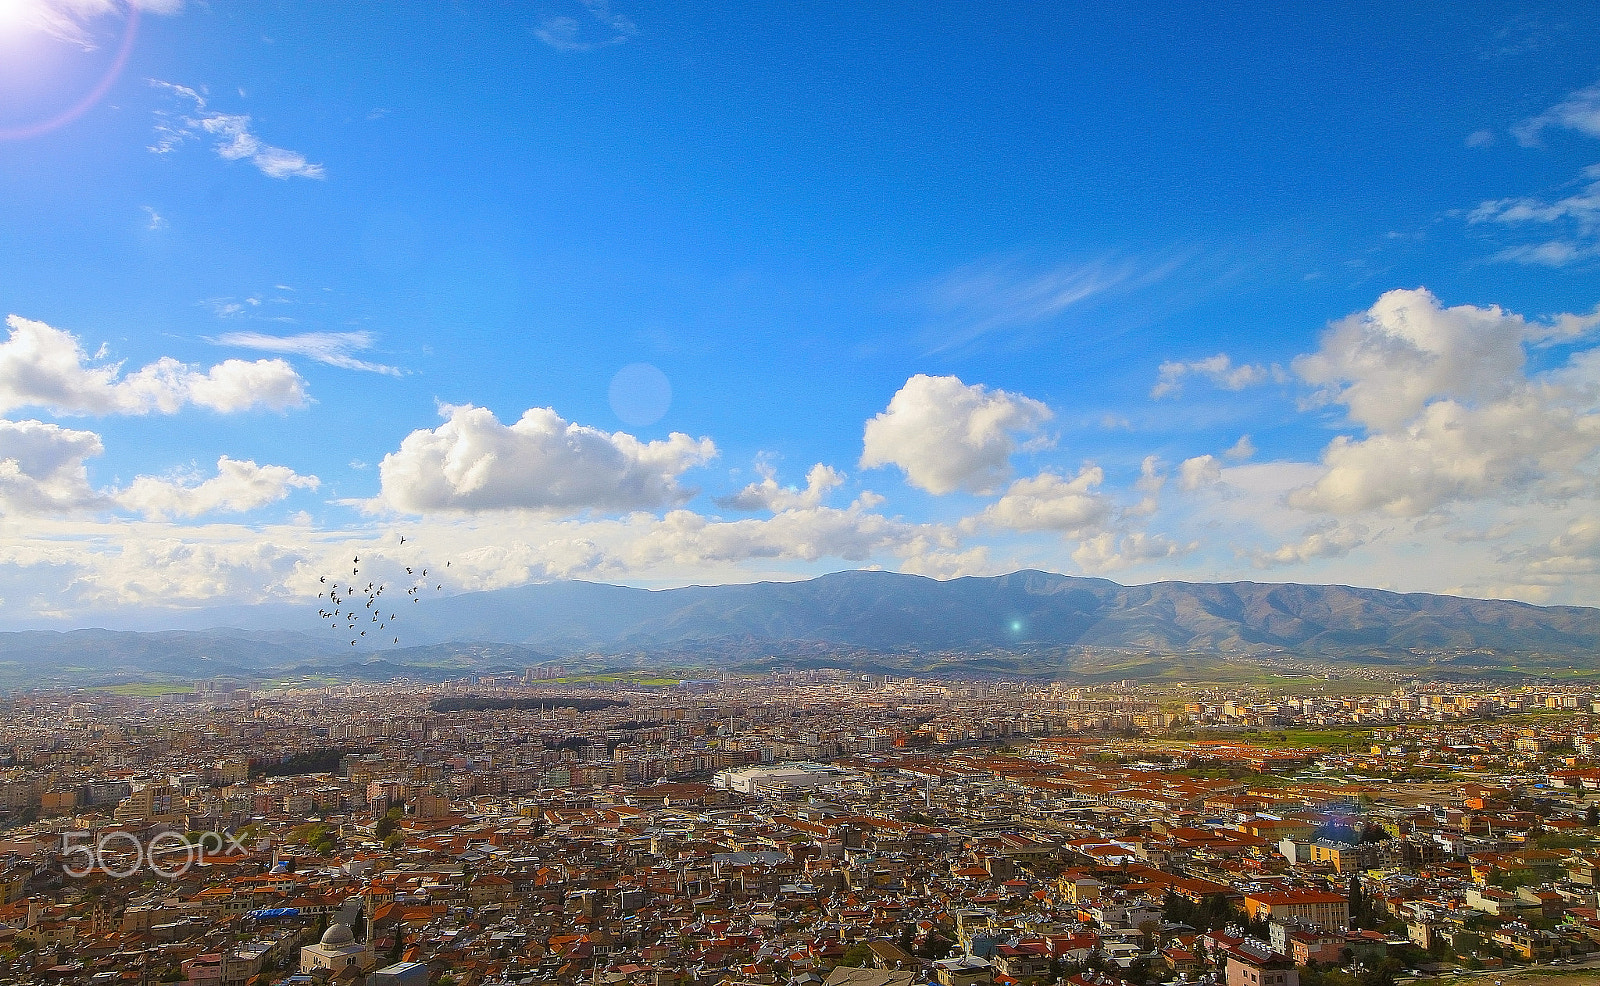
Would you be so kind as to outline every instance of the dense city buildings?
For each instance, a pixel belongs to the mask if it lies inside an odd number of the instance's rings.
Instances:
[[[613,986],[849,986],[1213,983],[1231,986],[1368,986],[1443,972],[1573,962],[1600,948],[1598,699],[1581,685],[1430,684],[1371,676],[1335,681],[1311,667],[1244,686],[1103,684],[889,677],[829,670],[689,679],[633,673],[576,677],[533,671],[447,682],[253,687],[230,681],[9,696],[1,717],[0,980],[19,983],[602,984]]]

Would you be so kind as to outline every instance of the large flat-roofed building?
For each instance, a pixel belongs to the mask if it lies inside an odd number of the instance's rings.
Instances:
[[[429,968],[426,964],[418,962],[401,962],[373,971],[368,980],[370,986],[429,986]]]
[[[718,772],[712,779],[712,786],[743,794],[752,795],[767,791],[814,788],[845,779],[855,775],[838,767],[808,762],[790,762],[771,766],[753,767]]]

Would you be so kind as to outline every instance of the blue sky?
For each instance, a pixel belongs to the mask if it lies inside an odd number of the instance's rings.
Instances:
[[[1168,578],[1332,582],[1566,603],[1600,604],[1600,318],[1600,11],[1574,4],[1384,5],[1264,12],[1249,5],[1127,5],[1027,10],[971,4],[693,8],[637,3],[274,4],[141,0],[0,0],[0,314],[12,316],[0,347],[0,595],[7,625],[108,621],[122,607],[312,598],[317,577],[354,546],[384,565],[449,553],[453,591],[570,577],[652,586],[784,578],[869,565],[942,577],[1038,568],[1139,582]]]

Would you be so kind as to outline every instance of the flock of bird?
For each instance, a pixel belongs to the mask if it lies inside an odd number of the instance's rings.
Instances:
[[[384,635],[393,635],[404,606],[384,605],[381,598],[389,587],[387,583],[368,581],[363,587],[358,579],[361,561],[359,555],[354,555],[350,577],[341,583],[342,575],[330,579],[327,575],[319,576],[319,583],[327,587],[317,594],[325,603],[319,605],[319,615],[333,630],[352,633],[350,644],[355,647],[372,631],[373,641]],[[412,604],[419,602],[427,586],[428,569],[407,566],[404,571],[413,582],[405,591]],[[435,591],[442,591],[442,583],[433,585]],[[394,645],[400,643],[398,634],[392,637]],[[400,535],[399,542],[403,546],[408,539]]]

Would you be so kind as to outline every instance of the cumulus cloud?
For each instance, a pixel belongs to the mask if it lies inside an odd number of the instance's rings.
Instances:
[[[154,518],[181,517],[190,518],[213,512],[245,512],[285,499],[293,489],[317,489],[321,482],[315,476],[301,476],[288,467],[273,465],[261,466],[251,460],[238,460],[223,456],[218,459],[216,476],[197,483],[151,477],[139,477],[124,490],[115,495],[117,504]]]
[[[1168,479],[1158,455],[1149,455],[1142,460],[1140,477],[1135,482],[1135,490],[1143,495],[1136,503],[1124,509],[1123,513],[1124,517],[1147,517],[1156,513],[1160,504],[1160,493]]]
[[[918,375],[911,377],[890,401],[888,408],[866,423],[861,468],[897,465],[913,486],[940,495],[962,490],[978,493],[989,493],[1010,476],[1010,456],[1019,448],[1019,438],[1036,434],[1053,413],[1042,402],[1001,390],[991,390],[980,384],[966,385],[958,377]]]
[[[1296,372],[1322,388],[1321,397],[1345,404],[1351,418],[1368,429],[1366,437],[1340,436],[1324,450],[1322,476],[1289,496],[1292,506],[1344,516],[1375,510],[1395,516],[1419,517],[1453,502],[1486,499],[1559,501],[1582,493],[1600,440],[1600,415],[1596,415],[1595,396],[1600,359],[1592,349],[1577,355],[1563,368],[1531,379],[1525,374],[1526,345],[1575,339],[1593,330],[1598,317],[1565,315],[1539,323],[1493,306],[1444,308],[1429,291],[1388,291],[1371,309],[1335,323],[1323,337],[1320,351],[1294,361]]]
[[[42,407],[57,413],[86,415],[174,413],[187,404],[228,414],[258,408],[283,410],[308,404],[303,380],[285,361],[275,359],[252,362],[229,360],[205,370],[165,357],[125,376],[120,364],[104,364],[90,359],[74,336],[44,323],[12,315],[7,318],[10,338],[0,345],[0,413],[21,407]]]
[[[253,332],[229,332],[209,340],[218,345],[297,355],[339,368],[397,376],[403,375],[398,368],[356,358],[353,354],[371,348],[375,341],[373,334],[365,331],[339,333],[315,332],[284,336]]]
[[[1327,471],[1313,484],[1291,493],[1290,504],[1305,509],[1345,515],[1377,510],[1394,516],[1417,517],[1455,500],[1538,497],[1559,499],[1581,494],[1590,486],[1582,468],[1600,447],[1600,416],[1560,405],[1564,395],[1554,386],[1532,388],[1474,408],[1453,400],[1435,401],[1410,426],[1358,440],[1343,435],[1335,439],[1321,457]]]
[[[978,577],[999,574],[1006,569],[997,566],[990,558],[988,546],[978,545],[962,550],[938,546],[934,543],[917,540],[902,555],[900,570],[905,573],[943,580],[967,577]]]
[[[827,493],[842,484],[845,478],[842,472],[821,463],[814,465],[807,475],[807,486],[803,489],[779,486],[772,466],[763,462],[756,467],[763,478],[760,482],[750,484],[736,494],[719,498],[715,502],[723,508],[746,511],[780,511],[789,509],[819,506]]]
[[[146,536],[119,538],[118,548],[79,562],[87,564],[73,584],[78,606],[170,605],[189,604],[216,600],[237,601],[289,596],[284,586],[305,558],[304,550],[280,545],[274,539],[231,532],[235,536],[201,541],[191,536],[150,531]]]
[[[1517,385],[1525,360],[1524,341],[1547,330],[1499,308],[1464,305],[1446,309],[1427,288],[1385,292],[1371,308],[1333,323],[1322,337],[1319,351],[1295,359],[1293,369],[1306,381],[1320,388],[1320,399],[1345,404],[1351,419],[1370,429],[1393,430],[1414,418],[1428,401],[1443,398],[1482,401],[1504,396]]]
[[[709,562],[740,562],[758,558],[812,561],[829,557],[861,562],[883,553],[892,553],[910,543],[920,530],[916,526],[869,511],[859,501],[847,508],[812,507],[783,510],[770,518],[721,521],[687,510],[671,511],[636,537],[625,554],[631,566],[648,567],[664,564],[697,565]]]
[[[1104,480],[1103,470],[1096,466],[1085,466],[1072,480],[1049,471],[1015,481],[1001,498],[986,508],[979,516],[979,521],[987,525],[1020,531],[1052,530],[1071,537],[1081,537],[1101,529],[1110,521],[1114,507],[1110,498],[1095,491]]]
[[[1238,462],[1246,461],[1253,457],[1257,451],[1250,435],[1246,434],[1241,436],[1234,445],[1224,452],[1224,456],[1231,461]]]
[[[1112,532],[1104,532],[1082,542],[1072,553],[1072,559],[1085,573],[1098,574],[1183,555],[1198,549],[1199,541],[1181,545],[1163,535],[1140,532],[1119,535]]]
[[[1302,564],[1315,560],[1342,557],[1366,543],[1368,532],[1366,528],[1358,524],[1346,525],[1328,524],[1318,526],[1310,530],[1299,540],[1268,551],[1258,549],[1251,552],[1251,563],[1258,568],[1269,568]]]
[[[1215,484],[1221,480],[1221,463],[1215,456],[1208,454],[1187,459],[1179,465],[1179,486],[1186,491],[1193,491],[1207,485]]]
[[[432,430],[416,430],[380,462],[381,499],[392,508],[409,513],[530,510],[558,512],[647,510],[683,503],[694,494],[677,484],[682,472],[713,459],[718,452],[710,438],[693,439],[679,432],[648,444],[622,432],[611,433],[566,421],[549,408],[530,409],[514,425],[504,425],[486,408],[447,405],[440,409],[446,423]]]
[[[213,149],[220,158],[230,161],[247,160],[263,174],[276,179],[295,177],[321,179],[326,176],[324,166],[309,162],[302,153],[266,144],[251,129],[252,119],[247,115],[222,113],[208,109],[206,99],[193,88],[158,80],[151,80],[151,84],[189,106],[187,112],[176,114],[161,110],[156,113],[156,143],[149,148],[156,154],[170,153],[191,139],[204,136],[213,140]]]
[[[1281,376],[1277,369],[1255,364],[1234,364],[1228,355],[1220,354],[1192,362],[1165,361],[1158,368],[1158,380],[1148,395],[1153,399],[1175,396],[1181,392],[1184,379],[1192,375],[1210,380],[1215,386],[1232,391],[1239,391]]]
[[[1546,542],[1520,553],[1525,563],[1521,575],[1525,581],[1548,586],[1565,584],[1576,578],[1600,574],[1600,519],[1590,513],[1573,520],[1560,534]]]
[[[66,429],[54,424],[32,420],[20,421],[0,420],[0,511],[7,515],[31,515],[43,513],[73,512],[105,506],[106,500],[90,487],[85,460],[101,455],[103,447],[100,437],[92,432]]]

